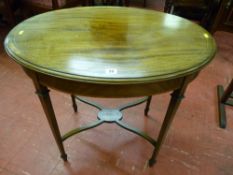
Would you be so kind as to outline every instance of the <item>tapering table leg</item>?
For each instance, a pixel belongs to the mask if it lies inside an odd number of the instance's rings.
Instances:
[[[152,156],[149,161],[149,166],[153,166],[153,165],[156,161],[157,156],[159,152],[161,146],[166,136],[168,130],[171,124],[177,110],[183,97],[184,97],[184,93],[186,88],[186,85],[185,85],[179,89],[175,90],[171,95],[171,99],[169,105],[161,128],[159,134],[157,141],[156,146],[154,149]]]
[[[233,79],[232,79],[230,84],[228,86],[224,92],[224,90],[223,86],[219,85],[217,87],[218,103],[219,119],[219,126],[222,128],[226,128],[227,122],[225,109],[225,105],[229,105],[232,106],[232,104],[229,104],[227,103],[230,98],[233,98],[233,96],[231,95],[233,91]]]
[[[144,112],[144,115],[147,116],[148,116],[148,114],[149,110],[152,97],[153,96],[149,96],[147,100],[146,105]]]
[[[36,88],[36,92],[39,98],[42,105],[43,109],[45,113],[49,124],[52,131],[53,135],[55,139],[61,154],[61,158],[65,161],[67,161],[67,155],[65,152],[64,147],[62,142],[62,138],[60,132],[55,115],[52,104],[50,98],[49,94],[49,90],[44,86],[38,83],[39,82],[34,82]]]
[[[78,109],[77,104],[75,98],[76,97],[72,94],[71,96],[73,109],[74,109],[74,112],[77,112]]]

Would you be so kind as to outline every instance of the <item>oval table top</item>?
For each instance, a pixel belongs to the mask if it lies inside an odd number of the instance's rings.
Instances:
[[[31,18],[19,24],[10,32],[5,40],[5,48],[8,54],[17,62],[21,65],[31,70],[60,78],[84,82],[116,84],[123,84],[153,82],[172,79],[191,74],[198,71],[209,62],[213,58],[216,51],[215,41],[207,31],[198,25],[182,18],[156,11],[133,8],[117,7],[81,7],[77,8],[58,10],[42,14]]]

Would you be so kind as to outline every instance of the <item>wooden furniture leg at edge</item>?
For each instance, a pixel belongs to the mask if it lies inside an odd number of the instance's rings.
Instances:
[[[58,146],[59,150],[61,154],[61,158],[65,161],[67,161],[67,155],[65,152],[63,144],[62,139],[59,128],[57,122],[55,114],[53,108],[49,94],[49,92],[48,88],[40,84],[37,80],[33,80],[36,90],[36,94],[37,94],[39,98],[44,111],[51,129],[54,137]]]
[[[180,89],[174,90],[172,94],[171,95],[171,100],[170,100],[168,108],[163,122],[159,134],[157,141],[156,146],[154,149],[153,153],[149,161],[149,166],[152,167],[155,162],[156,164],[156,159],[160,150],[161,146],[162,145],[164,141],[170,126],[172,122],[176,112],[180,104],[182,99],[183,99],[186,88],[188,84],[186,78],[185,78],[182,86]]]

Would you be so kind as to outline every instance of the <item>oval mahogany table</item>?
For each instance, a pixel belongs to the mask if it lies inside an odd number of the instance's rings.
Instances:
[[[58,146],[63,160],[67,160],[67,156],[64,150],[63,141],[69,137],[80,132],[94,127],[106,122],[115,123],[122,127],[143,137],[154,146],[154,151],[148,165],[153,165],[160,149],[161,145],[164,140],[169,127],[181,101],[188,84],[195,78],[200,70],[212,60],[216,51],[215,41],[208,32],[196,24],[182,18],[160,12],[133,8],[115,7],[83,7],[81,8],[76,8],[53,11],[36,16],[29,19],[16,26],[8,35],[5,40],[5,50],[17,63],[21,65],[26,73],[33,81],[38,95]],[[79,98],[80,100],[100,109],[97,121],[85,127],[77,128],[61,136],[52,105],[50,100],[48,87],[72,94],[73,100],[73,105],[75,105],[74,95],[81,95],[85,96],[114,98],[123,97],[134,97],[149,96],[131,104],[114,109],[104,109],[100,106]],[[165,92],[173,91],[169,105],[158,137],[156,141],[145,133],[134,128],[129,127],[121,121],[122,117],[121,111],[127,108],[143,102],[147,100],[147,115],[151,95]]]

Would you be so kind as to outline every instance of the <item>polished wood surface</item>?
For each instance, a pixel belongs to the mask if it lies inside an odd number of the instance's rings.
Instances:
[[[184,19],[172,15],[159,12],[133,8],[111,7],[83,7],[78,8],[59,10],[39,15],[29,19],[18,25],[10,32],[5,41],[5,48],[9,55],[17,62],[27,69],[31,70],[62,79],[101,84],[114,84],[149,83],[178,78],[197,72],[211,60],[215,54],[216,48],[215,43],[211,35],[205,30],[196,24]]]

